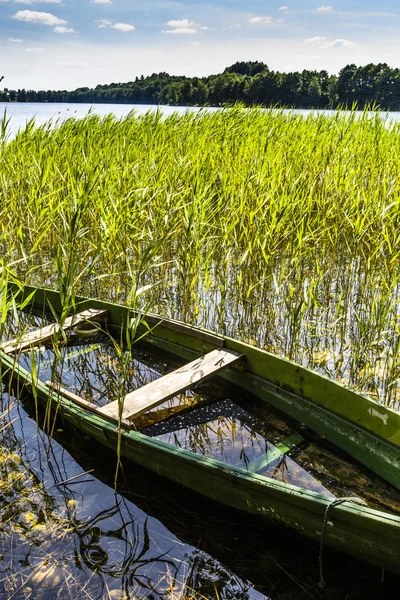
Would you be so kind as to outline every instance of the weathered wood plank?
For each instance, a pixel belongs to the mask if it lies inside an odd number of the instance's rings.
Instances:
[[[63,330],[68,330],[85,321],[98,318],[106,314],[108,310],[102,309],[89,309],[75,315],[66,318],[62,326],[57,322],[36,330],[25,335],[18,339],[11,340],[0,345],[0,349],[9,354],[15,352],[22,351],[29,348],[43,343],[51,339],[53,335],[60,331],[60,327]]]
[[[237,362],[242,358],[242,354],[222,349],[218,349],[181,367],[175,371],[132,392],[123,398],[122,418],[131,420],[146,412],[151,408],[155,407],[178,394],[206,380],[225,368]],[[119,412],[119,401],[115,401],[100,409],[102,414],[118,418]]]

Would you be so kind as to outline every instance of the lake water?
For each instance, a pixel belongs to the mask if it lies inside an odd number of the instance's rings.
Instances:
[[[129,104],[101,104],[79,103],[8,103],[0,102],[0,115],[2,116],[5,110],[10,120],[10,132],[14,133],[18,130],[24,128],[27,122],[34,118],[37,125],[40,125],[50,120],[64,120],[71,117],[82,118],[86,116],[89,111],[100,116],[105,116],[112,113],[119,118],[124,117],[132,111],[141,114],[159,109],[166,116],[176,113],[183,114],[188,111],[193,112],[197,112],[202,109],[198,107],[164,106]],[[328,114],[334,114],[335,111],[303,110],[293,110],[292,112],[306,116],[312,113],[317,114],[321,113]],[[383,112],[382,117],[391,121],[400,121],[400,112]],[[202,110],[212,111],[219,110],[214,107],[208,107]]]
[[[34,118],[37,125],[41,125],[50,120],[64,120],[71,117],[79,118],[83,118],[90,112],[101,116],[105,116],[112,113],[119,118],[124,117],[134,110],[137,114],[144,114],[149,111],[154,111],[159,108],[165,116],[178,112],[178,113],[183,114],[187,111],[195,112],[201,110],[197,107],[180,107],[147,105],[121,104],[101,104],[79,103],[0,103],[0,115],[3,115],[5,110],[10,120],[10,130],[13,134],[18,130],[24,128],[27,122]],[[206,110],[218,110],[213,107]]]

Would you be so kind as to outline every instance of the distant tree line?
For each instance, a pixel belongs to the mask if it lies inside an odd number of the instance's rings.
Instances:
[[[71,91],[42,90],[38,91],[21,89],[0,91],[0,100],[14,102],[55,102],[156,104],[194,106],[220,106],[241,101],[245,105],[280,106],[299,108],[320,108],[350,107],[356,104],[360,108],[374,103],[383,109],[400,110],[400,69],[389,67],[386,63],[372,64],[361,67],[352,64],[345,67],[336,75],[329,75],[327,71],[309,71],[283,73],[271,71],[264,62],[238,62],[223,71],[224,73],[201,78],[197,77],[173,76],[163,72],[146,77],[142,76],[130,82],[98,85],[94,88],[84,87]]]

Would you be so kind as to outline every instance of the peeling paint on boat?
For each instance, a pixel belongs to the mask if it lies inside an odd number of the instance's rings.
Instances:
[[[371,416],[376,417],[382,420],[385,426],[386,425],[388,424],[388,415],[379,413],[376,409],[372,408],[371,407],[368,411],[368,412]]]

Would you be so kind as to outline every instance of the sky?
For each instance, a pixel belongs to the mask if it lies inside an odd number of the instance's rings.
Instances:
[[[256,60],[265,62],[270,69],[288,72],[305,69],[324,69],[335,74],[347,64],[387,63],[393,67],[400,66],[400,0],[334,0],[289,0],[286,4],[279,0],[62,0],[0,0],[0,74],[5,77],[1,85],[10,89],[73,89],[83,86],[93,87],[99,84],[131,81],[137,76],[164,71],[175,75],[202,76],[221,72],[236,61]]]

